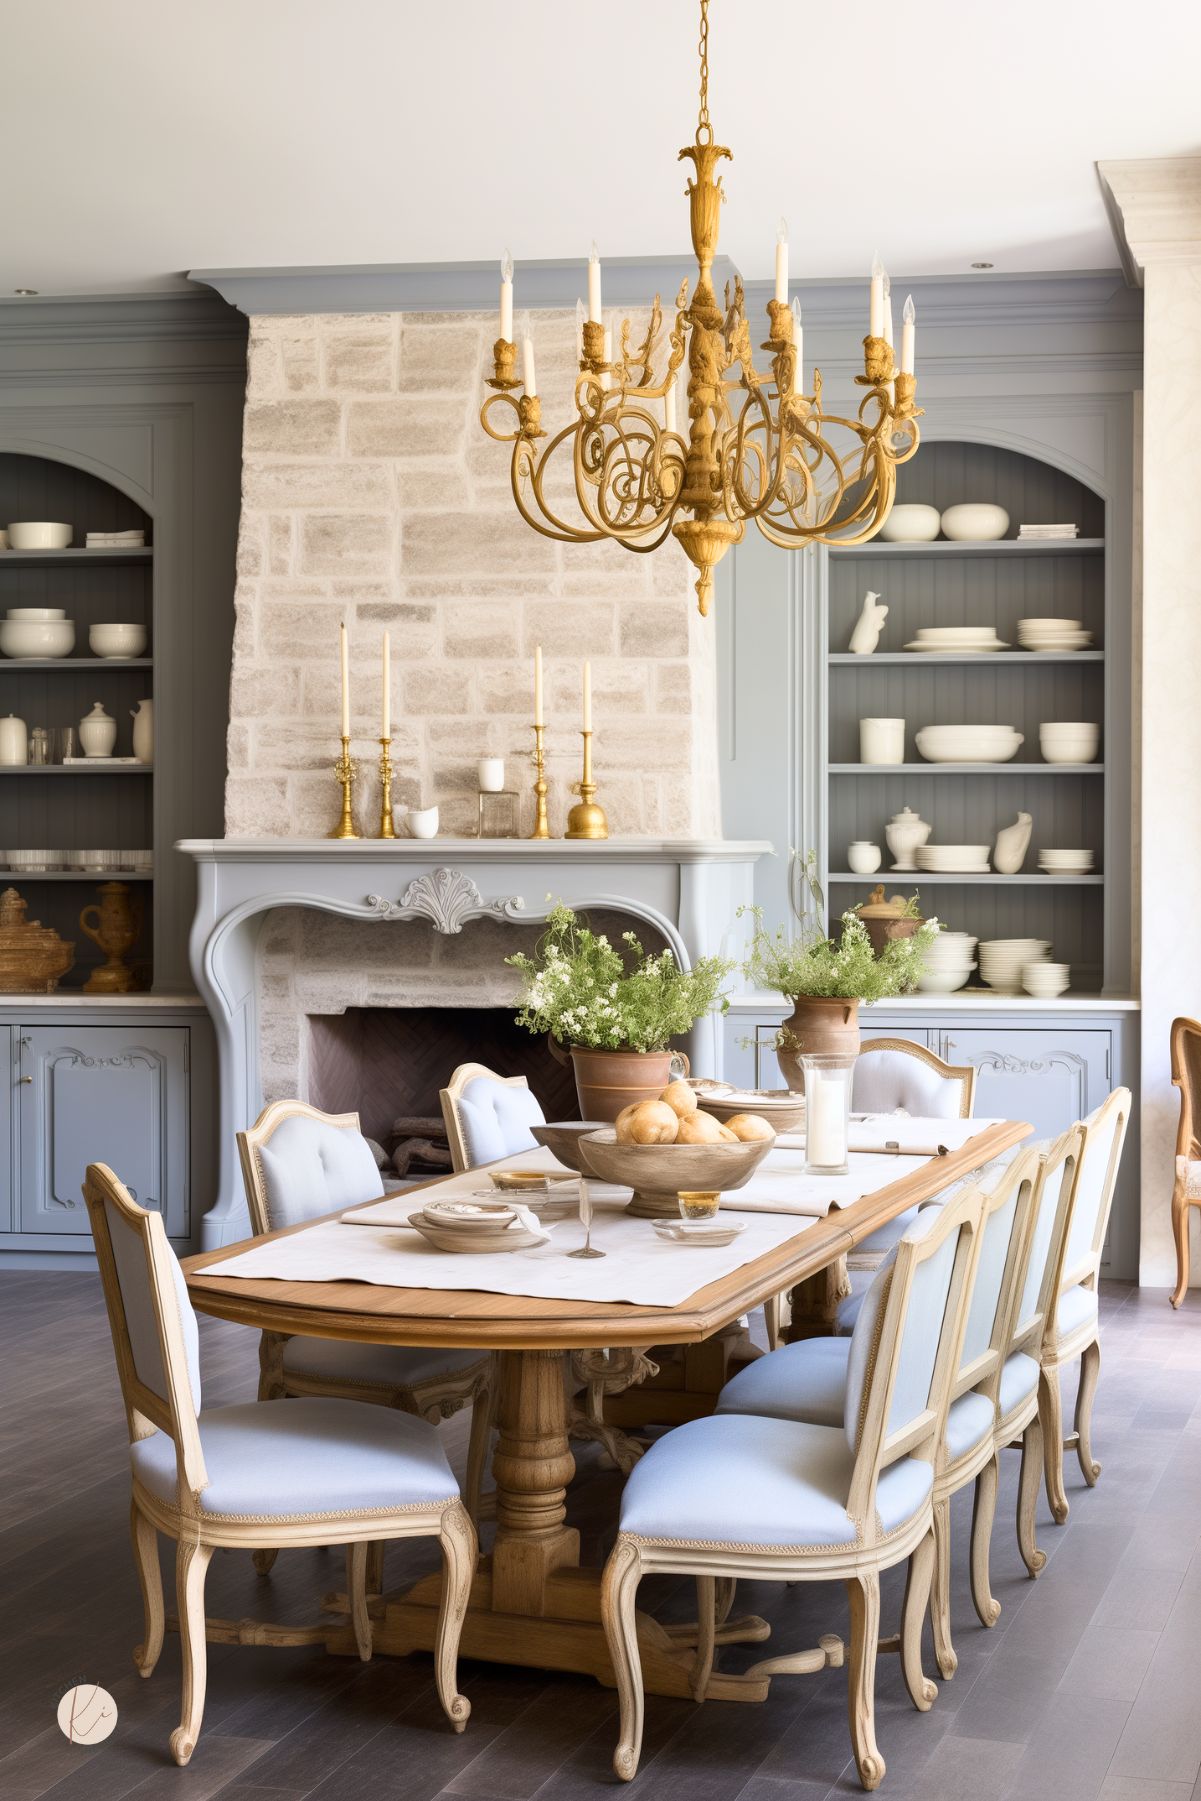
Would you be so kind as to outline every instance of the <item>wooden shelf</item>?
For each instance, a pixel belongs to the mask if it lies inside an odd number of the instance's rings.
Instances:
[[[886,871],[882,868],[873,875],[861,876],[850,873],[831,873],[828,880],[835,883],[876,886],[881,882],[887,885],[897,879],[902,887],[912,880],[914,887],[929,884],[957,885],[1046,886],[1102,886],[1105,876],[1100,873],[1052,875],[1039,872],[1005,875],[994,872],[968,873],[913,871]]]
[[[1104,775],[1104,763],[1066,764],[996,762],[981,763],[918,762],[893,765],[869,765],[858,763],[833,763],[829,765],[829,775],[850,776],[946,775],[967,774],[1035,776],[1080,775]]]
[[[28,670],[49,671],[61,670],[98,672],[117,672],[130,669],[152,669],[154,665],[153,657],[145,657],[125,659],[108,659],[92,656],[49,659],[15,658],[0,656],[0,672],[16,672]]]
[[[18,882],[25,884],[51,882],[95,882],[113,880],[129,882],[149,882],[154,880],[153,872],[118,869],[92,870],[68,870],[46,871],[0,868],[0,879],[7,883]]]
[[[89,775],[137,776],[153,774],[153,764],[115,764],[99,763],[95,765],[81,763],[69,765],[55,764],[0,767],[0,777],[7,778]]]
[[[826,660],[833,666],[867,668],[873,665],[900,666],[936,665],[985,666],[996,664],[1025,666],[1050,664],[1103,663],[1106,657],[1103,650],[1036,653],[1025,651],[1014,651],[990,653],[960,653],[878,652],[867,655],[848,653],[831,653]]]
[[[896,543],[875,539],[861,545],[843,547],[831,546],[831,555],[839,558],[918,557],[957,557],[1103,554],[1106,542],[1100,538],[1076,538],[1057,540],[1029,540],[1005,539],[981,543],[957,542],[943,540],[915,543]]]
[[[135,548],[101,548],[90,550],[80,547],[71,547],[61,550],[26,551],[0,550],[0,570],[9,567],[23,568],[42,567],[80,567],[92,564],[107,566],[149,563],[153,560],[153,546]]]

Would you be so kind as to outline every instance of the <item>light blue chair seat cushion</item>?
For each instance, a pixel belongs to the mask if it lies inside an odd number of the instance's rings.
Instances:
[[[1056,1330],[1061,1337],[1066,1337],[1085,1324],[1096,1322],[1098,1315],[1098,1297],[1096,1291],[1078,1285],[1065,1291],[1060,1297],[1056,1314]]]
[[[871,1284],[874,1271],[851,1270],[849,1274],[852,1293],[837,1304],[834,1329],[837,1336],[850,1336]]]
[[[1006,1417],[1021,1404],[1031,1398],[1037,1391],[1039,1376],[1039,1365],[1037,1360],[1022,1352],[1016,1352],[1009,1357],[1003,1366],[999,1388],[999,1410],[1002,1417]]]
[[[851,1345],[849,1337],[817,1337],[784,1346],[746,1365],[720,1392],[715,1412],[755,1415],[784,1420],[798,1420],[840,1428],[844,1418],[847,1366]]]
[[[903,1234],[918,1219],[919,1209],[916,1205],[901,1213],[864,1239],[851,1254],[860,1252],[869,1254],[886,1253],[897,1243]]]
[[[407,1387],[444,1375],[453,1375],[486,1361],[486,1353],[477,1348],[399,1347],[297,1337],[289,1339],[284,1348],[283,1367],[286,1375],[307,1376],[388,1388]]]
[[[718,1414],[681,1425],[654,1444],[629,1475],[622,1501],[620,1530],[639,1537],[661,1541],[787,1549],[853,1546],[857,1532],[845,1509],[854,1461],[843,1429],[735,1414]],[[929,1499],[933,1482],[930,1465],[903,1457],[880,1475],[876,1501],[881,1531],[892,1532],[910,1521]]]
[[[457,1111],[469,1167],[475,1167],[538,1147],[530,1129],[532,1125],[545,1123],[545,1116],[538,1102],[528,1088],[477,1075],[467,1084],[456,1102]]]
[[[945,1431],[946,1456],[953,1462],[976,1448],[986,1438],[991,1440],[995,1418],[993,1403],[983,1395],[970,1390],[952,1403],[949,1409]]]
[[[446,1502],[460,1492],[434,1427],[409,1414],[369,1404],[339,1399],[302,1398],[235,1405],[200,1413],[199,1430],[209,1481],[199,1500],[205,1514],[248,1520],[346,1513],[382,1512]],[[176,1446],[167,1434],[158,1432],[129,1447],[134,1476],[156,1499],[174,1506],[177,1498]]]

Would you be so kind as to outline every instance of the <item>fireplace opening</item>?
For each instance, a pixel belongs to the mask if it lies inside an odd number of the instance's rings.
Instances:
[[[410,1007],[351,1007],[338,1014],[308,1014],[307,1097],[311,1105],[329,1113],[358,1112],[363,1133],[384,1155],[384,1175],[415,1181],[450,1169],[450,1155],[441,1115],[439,1094],[459,1064],[474,1060],[506,1077],[524,1074],[548,1121],[580,1117],[572,1072],[558,1061],[544,1041],[516,1024],[510,1008]]]

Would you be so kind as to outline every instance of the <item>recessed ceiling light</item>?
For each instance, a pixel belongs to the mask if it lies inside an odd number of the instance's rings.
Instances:
[[[992,269],[995,265],[989,261],[976,261],[971,263],[970,267],[972,270],[979,271]]]
[[[23,297],[36,296],[39,291],[31,288],[23,287],[18,287],[13,290],[14,295]]]

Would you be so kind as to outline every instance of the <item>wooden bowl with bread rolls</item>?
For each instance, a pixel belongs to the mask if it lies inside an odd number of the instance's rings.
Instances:
[[[623,1110],[614,1125],[581,1136],[578,1148],[593,1175],[635,1191],[626,1211],[640,1218],[679,1218],[678,1194],[682,1191],[732,1191],[744,1185],[775,1142],[775,1133],[768,1121],[747,1112],[722,1122],[699,1106],[695,1094],[685,1081],[675,1081],[655,1100],[639,1102]]]

